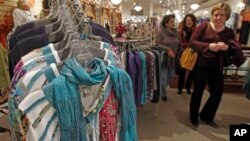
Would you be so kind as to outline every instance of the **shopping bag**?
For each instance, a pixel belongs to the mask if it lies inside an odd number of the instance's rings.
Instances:
[[[187,47],[183,52],[180,59],[180,63],[182,67],[188,70],[193,70],[194,67],[196,62],[198,53],[193,51],[193,49],[189,47]]]

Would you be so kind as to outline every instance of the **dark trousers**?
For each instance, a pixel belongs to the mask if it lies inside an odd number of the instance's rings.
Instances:
[[[179,69],[178,72],[178,90],[181,91],[182,91],[183,87],[184,89],[184,85],[185,83],[185,88],[188,90],[190,90],[192,85],[194,75],[194,71],[190,71],[188,74],[186,81],[186,84],[185,82],[186,70],[184,69]]]
[[[186,80],[185,87],[187,90],[190,90],[194,79],[194,74],[195,70],[191,71],[189,71],[188,75]]]
[[[190,106],[190,120],[193,122],[198,122],[199,116],[199,112],[202,96],[207,82],[207,84],[208,84],[210,96],[206,102],[200,113],[200,118],[205,121],[213,121],[217,110],[219,106],[223,92],[224,86],[223,76],[223,72],[221,71],[217,68],[202,68],[198,66],[197,67],[194,76],[194,89],[191,97]]]

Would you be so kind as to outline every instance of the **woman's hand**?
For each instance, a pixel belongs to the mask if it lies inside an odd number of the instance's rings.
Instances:
[[[223,42],[218,42],[217,45],[219,46],[220,50],[225,51],[228,49],[228,45],[227,45]]]
[[[169,57],[173,57],[174,59],[175,55],[172,49],[169,48],[168,51],[168,55]]]
[[[216,43],[210,43],[209,45],[209,49],[212,51],[217,52],[220,50],[220,46]]]

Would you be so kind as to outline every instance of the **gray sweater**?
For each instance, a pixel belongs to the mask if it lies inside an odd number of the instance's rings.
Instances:
[[[182,49],[180,38],[178,33],[174,28],[172,31],[165,29],[167,28],[162,28],[160,32],[157,35],[156,39],[156,43],[157,47],[158,47],[166,51],[166,53],[168,48],[172,49],[175,54],[175,58],[165,57],[164,61],[167,61],[168,67],[175,67],[175,59],[179,59],[181,55]]]

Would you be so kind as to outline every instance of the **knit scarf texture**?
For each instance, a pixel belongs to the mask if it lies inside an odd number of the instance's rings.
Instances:
[[[133,89],[132,85],[132,81],[128,73],[125,72],[125,71],[114,66],[109,66],[107,68],[112,80],[114,89],[119,103],[119,106],[121,114],[121,120],[122,126],[120,134],[120,140],[123,141],[136,141],[138,140],[136,128],[136,107],[134,97]]]
[[[163,33],[164,33],[168,36],[173,37],[177,37],[178,35],[178,33],[176,29],[174,29],[170,30],[165,27],[163,28],[162,29]]]
[[[86,128],[87,122],[82,113],[83,112],[83,108],[80,95],[79,85],[87,85],[89,86],[98,84],[103,82],[107,74],[104,63],[98,59],[93,60],[91,63],[93,63],[93,69],[91,73],[87,73],[85,69],[81,65],[77,63],[75,59],[72,59],[65,61],[64,65],[61,71],[61,76],[53,80],[54,88],[54,100],[55,106],[59,120],[59,124],[61,132],[61,141],[86,141]]]
[[[59,124],[61,132],[61,141],[86,141],[86,127],[87,123],[86,118],[83,117],[83,108],[81,101],[80,94],[79,85],[85,85],[89,86],[96,85],[102,83],[105,79],[108,73],[109,73],[119,104],[121,115],[121,121],[122,125],[120,133],[120,141],[136,141],[138,140],[136,128],[136,108],[135,104],[133,91],[132,86],[132,81],[128,74],[125,71],[113,66],[106,67],[101,59],[93,59],[88,66],[91,66],[92,71],[89,74],[84,68],[85,66],[81,65],[74,59],[70,59],[65,61],[64,65],[61,71],[61,76],[53,80],[54,88],[54,101],[59,120]]]

